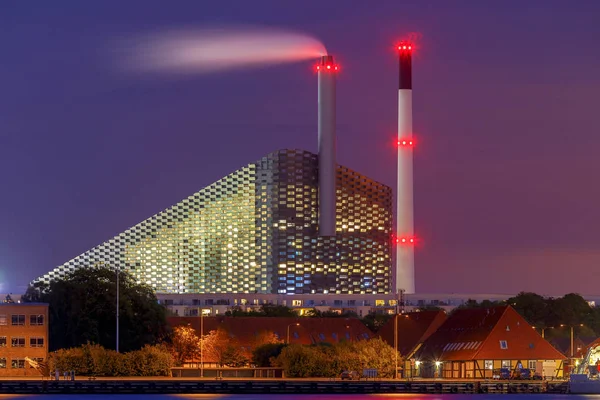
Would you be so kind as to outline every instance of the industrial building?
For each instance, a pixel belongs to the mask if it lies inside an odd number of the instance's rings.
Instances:
[[[398,168],[397,225],[393,227],[393,189],[336,163],[336,78],[338,67],[331,55],[321,57],[316,66],[318,81],[318,155],[302,150],[279,150],[228,175],[167,209],[126,230],[109,240],[61,265],[34,281],[49,282],[79,268],[106,266],[131,273],[140,282],[146,283],[160,294],[262,294],[295,295],[313,294],[372,295],[414,293],[414,255],[412,167],[412,88],[411,45],[398,47],[400,58],[400,76],[398,114]]]
[[[337,167],[335,236],[320,236],[318,218],[318,178],[317,155],[299,150],[282,150],[268,155],[242,168],[109,240],[54,269],[39,280],[50,281],[78,268],[105,265],[130,272],[138,281],[150,284],[158,293],[216,293],[305,294],[317,293],[364,294],[381,294],[390,292],[392,248],[392,189],[343,166]]]

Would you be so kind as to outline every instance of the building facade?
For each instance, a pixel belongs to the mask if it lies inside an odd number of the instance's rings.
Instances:
[[[25,359],[27,357],[38,362],[46,361],[48,350],[48,305],[36,303],[0,303],[0,376],[40,376],[39,372],[31,367]]]
[[[149,284],[159,293],[200,293],[321,294],[383,294],[391,291],[392,235],[392,189],[345,167],[338,165],[336,181],[336,237],[322,237],[318,235],[318,160],[315,154],[299,150],[280,150],[236,171],[178,203],[58,267],[37,280],[46,282],[79,268],[105,265],[130,272],[138,281]]]

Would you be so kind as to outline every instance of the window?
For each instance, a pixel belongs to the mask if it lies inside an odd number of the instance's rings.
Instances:
[[[509,360],[502,360],[501,365],[502,368],[511,368],[511,361]]]
[[[505,340],[501,340],[499,341],[500,345],[500,348],[503,349],[508,349],[507,341]]]
[[[30,315],[30,326],[39,326],[44,325],[44,315]]]
[[[40,337],[31,337],[30,340],[30,347],[44,347],[44,338]]]
[[[0,347],[6,347],[7,343],[7,337],[5,336],[1,337],[0,338]]]
[[[487,370],[492,370],[493,368],[493,360],[485,360],[484,363],[484,368]]]
[[[25,360],[23,359],[12,359],[11,364],[11,368],[16,369],[24,369],[25,367]]]
[[[12,323],[10,323],[14,326],[19,325],[25,325],[25,315],[12,315],[11,317]]]
[[[319,335],[318,335],[320,340],[323,341],[325,341],[325,335],[323,333],[319,333]]]
[[[375,300],[375,306],[384,306],[385,304],[385,300]]]
[[[15,337],[11,338],[11,347],[25,347],[25,338],[23,337]]]
[[[536,364],[537,364],[536,360],[529,360],[528,363],[528,367],[530,370],[534,370],[535,372],[536,368]]]
[[[0,315],[0,326],[5,325],[7,325],[7,315]]]
[[[302,306],[302,300],[292,300],[292,306]]]
[[[6,358],[0,358],[0,369],[5,369],[6,367]]]

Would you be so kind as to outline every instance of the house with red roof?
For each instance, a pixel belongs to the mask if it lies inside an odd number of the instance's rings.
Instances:
[[[502,306],[484,309],[457,309],[446,320],[423,344],[416,352],[414,356],[418,365],[417,374],[424,377],[463,378],[491,378],[509,373],[511,377],[523,373],[527,368],[532,375],[544,377],[563,377],[563,362],[566,358],[540,335],[523,317],[510,306]]]
[[[411,312],[397,315],[393,317],[383,326],[379,330],[377,336],[381,337],[385,342],[399,351],[402,358],[402,369],[401,374],[403,378],[413,377],[416,371],[416,361],[414,358],[415,353],[430,336],[444,323],[447,318],[446,312],[441,311],[431,311]],[[393,334],[396,330],[397,335]]]
[[[302,344],[306,345],[322,343],[337,343],[343,341],[354,341],[371,339],[374,335],[358,318],[326,318],[260,317],[182,317],[171,316],[167,318],[170,326],[189,325],[194,328],[198,335],[206,335],[213,331],[221,330],[226,332],[233,342],[240,346],[246,357],[250,358],[253,350],[260,342],[260,337],[266,334],[271,333],[283,343]],[[214,363],[214,360],[205,360],[206,363]]]

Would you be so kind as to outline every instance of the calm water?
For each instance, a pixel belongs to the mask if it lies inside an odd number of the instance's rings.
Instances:
[[[109,398],[111,400],[140,400],[144,399],[159,400],[183,400],[188,399],[209,400],[306,400],[430,400],[521,400],[528,398],[539,400],[567,400],[600,399],[600,395],[574,395],[546,394],[448,394],[441,395],[431,394],[426,395],[416,394],[383,394],[361,395],[346,395],[316,394],[306,395],[292,394],[288,395],[264,394],[238,395],[199,394],[185,395],[144,395],[134,394],[132,395],[32,395],[0,395],[0,400],[18,399],[23,400],[27,399],[38,400],[56,400],[60,399],[75,400],[97,400]]]

